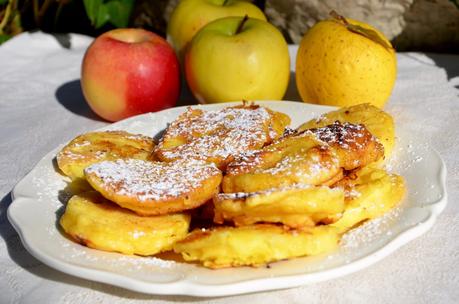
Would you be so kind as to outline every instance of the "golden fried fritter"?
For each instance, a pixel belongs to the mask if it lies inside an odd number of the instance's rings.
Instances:
[[[298,257],[316,255],[330,252],[336,249],[340,238],[337,232],[333,227],[319,226],[303,230],[289,230],[283,227],[269,224],[258,224],[249,226],[216,228],[209,230],[196,230],[191,233],[183,240],[174,245],[174,251],[181,254],[186,261],[200,261],[205,267],[214,268],[245,266],[261,266],[267,263]]]
[[[295,130],[283,133],[290,120],[287,115],[258,106],[245,104],[216,111],[205,111],[191,108],[170,124],[155,150],[152,138],[121,132],[93,132],[77,137],[59,152],[57,159],[60,169],[75,181],[82,177],[96,190],[72,196],[60,223],[65,232],[76,241],[93,248],[127,254],[150,255],[172,249],[183,256],[186,261],[197,261],[210,268],[246,266],[258,266],[281,260],[330,252],[335,250],[342,234],[364,221],[380,216],[397,205],[404,196],[405,186],[402,178],[378,168],[377,161],[390,154],[394,143],[394,125],[390,115],[368,104],[345,108],[322,115],[319,119],[309,121]],[[197,229],[187,235],[192,215],[192,227],[210,227],[210,229]],[[169,214],[193,209],[186,214]],[[236,227],[214,225],[230,223]],[[220,183],[224,193],[220,193]]]
[[[301,136],[302,133],[312,133],[318,138],[336,151],[341,167],[346,170],[352,170],[356,168],[362,167],[375,161],[381,159],[384,155],[384,148],[380,142],[361,124],[353,124],[345,122],[343,123],[337,121],[332,124],[324,127],[311,129],[304,131],[295,136]]]
[[[226,166],[233,158],[241,153],[258,149],[271,142],[283,134],[284,129],[290,122],[290,118],[285,114],[272,111],[266,108],[255,105],[245,105],[230,107],[215,111],[204,111],[200,109],[189,109],[170,124],[155,150],[155,154],[160,160],[168,162],[179,159],[197,159],[215,163],[220,169],[224,170]]]
[[[381,216],[399,204],[403,198],[406,190],[404,181],[402,177],[394,174],[389,174],[384,170],[368,167],[366,167],[353,173],[353,177],[344,179],[335,186],[340,187],[344,187],[346,194],[346,206],[344,212],[338,216],[340,217],[332,226],[338,228],[342,234],[351,228],[367,220]]]
[[[295,185],[284,188],[276,188],[264,191],[249,193],[232,193],[228,194],[224,193],[219,194],[214,197],[215,213],[214,222],[221,224],[226,220],[232,221],[237,226],[249,225],[261,222],[281,223],[287,226],[294,228],[311,227],[332,215],[340,213],[344,210],[344,193],[343,188],[332,188],[324,186]]]
[[[152,138],[140,135],[133,134],[123,131],[107,131],[103,132],[92,132],[81,135],[69,142],[56,156],[58,166],[63,173],[73,179],[84,178],[83,170],[90,165],[105,160],[113,160],[123,158],[130,158],[147,160],[152,156],[152,152],[154,147],[154,143]]]
[[[89,247],[101,250],[119,252],[124,254],[151,255],[171,249],[174,243],[182,239],[187,235],[190,221],[190,216],[186,214],[180,214],[145,217],[141,216],[108,201],[95,191],[72,196],[67,205],[65,212],[60,220],[60,224],[66,233],[76,241]]]
[[[360,104],[355,106],[345,107],[335,111],[329,112],[324,114],[318,118],[309,121],[301,125],[298,129],[299,131],[303,131],[307,129],[318,128],[324,127],[333,123],[336,121],[353,123],[354,124],[362,124],[375,136],[376,136],[384,147],[384,153],[386,158],[390,156],[393,149],[395,138],[395,128],[393,119],[391,115],[372,105],[368,104]]]
[[[121,206],[142,215],[157,215],[171,213],[196,208],[212,198],[218,192],[222,177],[222,172],[213,165],[200,161],[179,161],[167,163],[145,161],[132,159],[120,160],[114,161],[105,161],[90,166],[85,169],[85,177],[91,186],[105,197]]]
[[[253,192],[295,184],[320,185],[328,185],[337,181],[342,175],[342,169],[350,170],[360,167],[377,160],[383,156],[383,147],[363,126],[337,122],[323,128],[308,130],[287,135],[261,150],[240,158],[229,164],[222,185],[224,193],[245,192]]]
[[[275,188],[283,187],[294,184],[300,184],[319,185],[339,174],[341,169],[336,154],[328,147],[321,144],[314,135],[300,137],[291,137],[285,138],[258,151],[243,157],[239,158],[228,165],[227,170],[222,183],[222,188],[225,193],[246,192],[255,192]]]

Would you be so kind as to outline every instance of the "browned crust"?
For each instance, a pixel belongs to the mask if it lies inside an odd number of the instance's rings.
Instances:
[[[196,208],[204,204],[219,192],[220,185],[222,178],[221,172],[220,172],[210,177],[202,182],[200,187],[193,188],[178,197],[164,197],[159,200],[148,200],[140,201],[138,198],[126,195],[120,195],[110,191],[100,186],[100,179],[93,174],[87,174],[86,177],[89,183],[106,198],[124,208],[131,210],[140,215],[148,216],[168,214]]]
[[[226,134],[228,130],[214,129],[210,133],[190,132],[189,130],[192,123],[191,119],[198,117],[205,112],[200,109],[195,109],[189,108],[187,112],[181,114],[175,121],[170,124],[163,137],[154,150],[154,154],[159,160],[167,162],[174,161],[181,157],[169,157],[169,152],[179,151],[180,146],[187,145],[192,143],[199,138],[203,136],[215,136],[215,143],[217,146],[222,134]],[[244,148],[246,150],[255,150],[263,147],[282,135],[285,127],[290,123],[290,119],[286,114],[278,112],[265,108],[271,117],[268,122],[260,122],[266,125],[266,140],[262,141],[254,139],[250,139],[248,143]],[[234,160],[236,155],[229,155],[228,157],[210,156],[206,157],[206,161],[216,164],[219,169],[225,171],[227,165]],[[254,103],[244,102],[240,105],[230,107],[224,109],[240,109],[255,110],[262,107]],[[180,132],[175,136],[170,135],[177,132]]]

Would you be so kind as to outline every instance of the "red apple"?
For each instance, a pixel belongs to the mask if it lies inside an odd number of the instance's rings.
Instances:
[[[161,37],[151,32],[140,29],[116,29],[105,33],[98,37],[89,47],[83,59],[81,81],[83,93],[92,110],[105,119],[111,121],[117,121],[127,117],[143,113],[157,111],[174,106],[178,99],[180,87],[179,72],[179,63],[172,47]]]

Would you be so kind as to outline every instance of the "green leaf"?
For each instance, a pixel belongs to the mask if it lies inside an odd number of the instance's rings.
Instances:
[[[92,25],[94,26],[96,23],[98,17],[99,11],[100,6],[103,4],[103,0],[83,0],[86,13],[91,22]]]
[[[94,23],[96,29],[101,27],[106,24],[109,20],[110,17],[106,6],[105,5],[101,5],[98,10],[96,18],[95,25]]]
[[[0,35],[0,45],[8,40],[12,37],[11,35],[1,34]]]
[[[134,3],[134,1],[130,0],[119,0],[117,1],[111,1],[106,4],[107,9],[109,16],[109,22],[117,27],[128,27],[129,20]]]
[[[6,4],[8,1],[9,0],[0,0],[0,5]]]
[[[135,0],[84,0],[84,4],[86,12],[92,24],[95,28],[99,28],[109,22],[116,27],[125,27],[128,25],[130,16],[134,5]]]
[[[452,2],[459,10],[459,2],[456,0],[450,0],[450,2]]]

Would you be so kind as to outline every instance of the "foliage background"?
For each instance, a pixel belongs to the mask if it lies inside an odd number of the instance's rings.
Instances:
[[[135,4],[135,0],[0,0],[0,43],[23,31],[30,31],[39,29],[48,32],[62,33],[71,32],[76,32],[96,36],[105,31],[113,28],[126,27],[130,25],[130,18]]]
[[[167,23],[167,15],[179,0],[0,0],[0,44],[14,36],[24,31],[40,30],[53,33],[66,33],[73,32],[96,36],[110,29],[124,27],[141,27],[164,36]],[[456,34],[452,40],[458,40],[448,43],[439,46],[438,42],[434,41],[423,46],[415,43],[405,42],[400,39],[392,40],[398,50],[419,50],[455,53],[459,53],[459,27]],[[288,34],[287,30],[279,25],[288,22],[281,20],[270,20],[283,31],[289,43],[298,43],[295,38]],[[269,6],[267,12],[266,4],[273,6],[274,0],[252,0],[253,3],[269,14]],[[443,0],[443,2],[450,2],[449,6],[459,13],[459,0]],[[440,0],[422,0],[439,8]],[[432,32],[436,32],[435,24],[432,24]],[[293,0],[282,2],[281,3],[291,4]],[[418,38],[422,37],[423,33],[417,33]],[[294,10],[298,7],[289,7],[290,10]],[[303,20],[304,24],[312,20]],[[334,1],[326,1],[328,5]]]

